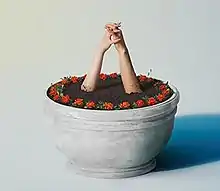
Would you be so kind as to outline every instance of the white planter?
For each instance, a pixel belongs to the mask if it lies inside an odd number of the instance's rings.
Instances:
[[[173,96],[168,100],[162,103],[153,106],[136,109],[107,111],[93,110],[83,109],[66,106],[56,103],[48,98],[46,101],[47,112],[54,118],[54,122],[53,126],[56,134],[57,142],[57,148],[69,158],[68,167],[78,173],[89,176],[103,178],[122,178],[140,175],[148,172],[154,169],[156,165],[155,158],[167,143],[171,135],[178,103],[179,101],[179,93],[175,87],[171,86],[174,91]]]

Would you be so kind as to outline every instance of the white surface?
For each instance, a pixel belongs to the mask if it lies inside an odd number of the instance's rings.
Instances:
[[[123,178],[134,177],[138,175],[142,175],[153,170],[156,167],[155,158],[167,144],[171,136],[174,123],[174,119],[177,109],[177,105],[179,101],[179,93],[177,89],[171,86],[174,92],[174,94],[165,102],[158,104],[152,107],[138,108],[129,110],[103,111],[98,111],[84,110],[77,108],[67,107],[56,103],[47,97],[45,103],[45,113],[55,122],[51,124],[56,138],[56,147],[66,156],[69,161],[69,167],[79,174],[83,174],[91,177],[102,178]]]
[[[212,191],[219,190],[220,168],[219,162],[212,163],[179,170],[160,172],[132,179],[111,181],[82,178],[67,174],[64,167],[65,159],[55,148],[42,111],[42,103],[45,89],[53,80],[69,74],[81,74],[85,73],[91,61],[94,49],[102,35],[102,28],[105,23],[113,20],[122,22],[128,44],[137,73],[144,73],[153,67],[153,75],[170,81],[180,89],[181,99],[179,106],[179,115],[197,113],[211,113],[220,112],[220,102],[213,101],[213,95],[206,91],[213,91],[215,99],[220,97],[219,83],[219,63],[220,59],[219,48],[220,40],[219,36],[220,32],[219,11],[220,1],[214,0],[171,0],[167,1],[159,0],[150,1],[144,0],[130,1],[104,1],[99,0],[89,1],[85,0],[77,1],[40,0],[36,1],[22,0],[18,1],[12,0],[0,0],[0,29],[1,33],[0,40],[0,78],[1,82],[0,115],[0,190],[9,191],[18,191],[79,190],[136,190],[140,191],[148,189],[153,190],[175,190]],[[117,58],[113,48],[107,56],[103,71],[118,71]],[[10,84],[14,84],[14,88],[7,87]],[[39,121],[35,122],[37,117]]]

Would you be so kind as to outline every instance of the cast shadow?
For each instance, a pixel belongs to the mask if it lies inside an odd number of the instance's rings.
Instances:
[[[175,125],[172,136],[167,146],[163,152],[157,157],[157,166],[155,171],[166,171],[183,168],[199,165],[212,162],[219,161],[220,159],[220,113],[215,115],[193,115],[178,117],[176,118]]]

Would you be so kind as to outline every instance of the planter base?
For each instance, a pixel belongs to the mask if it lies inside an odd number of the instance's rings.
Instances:
[[[124,169],[89,169],[79,168],[71,161],[70,160],[67,164],[67,169],[74,172],[76,174],[96,178],[113,179],[122,178],[126,178],[138,176],[148,173],[154,169],[155,169],[156,165],[156,161],[157,160],[153,159],[147,163],[137,167]]]

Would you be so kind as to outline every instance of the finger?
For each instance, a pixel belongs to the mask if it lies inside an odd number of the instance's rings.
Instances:
[[[112,33],[112,32],[116,34],[117,32],[118,35],[122,34],[122,31],[116,27],[117,28],[106,27],[106,29],[107,31]]]
[[[110,31],[113,31],[115,29],[111,27],[109,27],[104,28]]]
[[[122,35],[122,33],[120,32],[113,32],[114,35],[118,37],[121,37]]]
[[[121,35],[120,30],[115,30],[113,31],[109,29],[106,29],[108,39],[109,37],[110,39],[112,35],[115,39],[120,38],[121,38]],[[114,33],[114,31],[115,31],[115,32]]]
[[[114,28],[108,27],[106,28],[109,32],[113,32]]]
[[[106,26],[120,26],[122,24],[120,23],[107,23]]]
[[[111,30],[109,29],[106,29],[107,35],[113,35],[115,33]]]
[[[109,32],[111,31],[110,28],[105,28],[106,31]]]
[[[122,34],[119,32],[117,33],[113,33],[113,35],[117,38],[122,38]]]
[[[114,29],[118,28],[118,25],[114,24],[109,24],[111,23],[107,24],[106,23],[105,28],[110,28]]]
[[[113,32],[113,28],[109,28],[107,29],[111,32]]]
[[[116,27],[112,24],[107,24],[106,23],[105,28],[114,28]]]
[[[108,39],[112,42],[120,38],[120,37],[117,36],[113,34],[115,33],[108,33],[107,36]]]
[[[107,36],[110,40],[113,35],[110,33],[108,33]]]
[[[116,33],[120,33],[122,31],[119,29],[113,29],[113,32]]]
[[[115,39],[112,41],[114,44],[119,42],[120,41],[121,41],[120,37],[119,39]]]
[[[116,31],[115,33],[114,30],[108,29],[106,29],[107,33],[111,34],[112,35],[119,36],[120,34],[120,33]]]
[[[120,34],[122,34],[121,30],[114,29],[116,30],[112,30],[108,28],[107,27],[106,32],[112,35],[119,36],[117,37],[123,36]]]
[[[114,34],[112,35],[110,35],[110,37],[111,41],[115,41],[119,39],[122,39]]]

